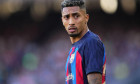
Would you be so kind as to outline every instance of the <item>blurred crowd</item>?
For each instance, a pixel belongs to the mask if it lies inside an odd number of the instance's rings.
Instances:
[[[139,84],[140,82],[139,80],[140,76],[140,60],[139,62],[140,56],[140,31],[138,27],[137,27],[136,31],[134,27],[135,26],[132,26],[128,25],[133,29],[127,30],[122,31],[121,26],[116,30],[115,28],[114,32],[112,29],[110,33],[109,31],[107,37],[104,38],[104,43],[106,47],[107,61],[107,80],[108,84],[134,84],[132,83]]]
[[[66,38],[60,33],[61,34],[58,33],[46,39],[49,39],[49,41],[42,45],[38,45],[38,44],[29,40],[27,40],[29,34],[28,34],[25,32],[23,33],[27,35],[27,36],[23,37],[18,35],[10,35],[6,38],[3,37],[5,36],[0,36],[0,78],[0,84],[63,84],[65,80],[64,75],[65,59],[66,61],[67,52],[69,51],[70,45],[69,39],[70,38],[66,37],[67,39],[63,39]],[[7,32],[9,31],[4,31]]]
[[[36,22],[30,23],[28,23],[28,19],[25,19],[21,21],[23,22],[18,22],[18,20],[13,19],[11,24],[7,22],[4,23],[9,24],[10,25],[2,25],[0,30],[0,84],[65,84],[65,64],[69,50],[71,46],[71,44],[69,38],[62,25],[60,17],[59,18],[60,22],[55,22],[58,14],[56,12],[56,16],[55,14],[50,16],[50,19],[47,19],[47,21],[41,22],[41,25],[48,25],[44,27],[39,25],[38,26]],[[122,20],[118,15],[114,20],[112,19],[107,20],[106,17],[94,14],[95,19],[94,20],[92,16],[90,19],[89,26],[90,30],[94,32],[100,36],[104,44],[105,44],[107,60],[106,80],[107,84],[140,84],[140,60],[139,62],[140,56],[140,23],[139,25],[137,20],[135,23],[135,19],[131,21],[132,20]],[[120,18],[120,19],[115,20],[117,19],[116,18]],[[51,22],[52,24],[48,23]],[[44,29],[41,28],[43,27]]]

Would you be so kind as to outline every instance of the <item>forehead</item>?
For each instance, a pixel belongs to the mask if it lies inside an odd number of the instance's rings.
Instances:
[[[67,15],[68,14],[80,12],[80,7],[78,6],[74,6],[72,7],[64,7],[62,11],[62,15]]]

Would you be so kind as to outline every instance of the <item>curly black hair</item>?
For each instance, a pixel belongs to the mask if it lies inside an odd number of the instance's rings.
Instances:
[[[82,9],[86,9],[85,5],[85,1],[83,0],[64,0],[61,4],[61,8],[62,10],[65,6],[66,7],[78,6]]]

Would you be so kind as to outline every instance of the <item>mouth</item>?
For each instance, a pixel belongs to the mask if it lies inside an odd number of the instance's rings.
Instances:
[[[74,33],[77,29],[76,27],[69,27],[68,30],[70,33]]]

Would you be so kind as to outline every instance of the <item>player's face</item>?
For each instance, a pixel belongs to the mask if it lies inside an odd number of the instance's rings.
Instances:
[[[88,18],[88,14],[85,14],[87,13],[83,10],[79,8],[81,7],[75,6],[73,7],[67,7],[63,8],[62,13],[62,21],[64,26],[70,37],[76,37],[83,33],[86,29],[87,27]]]

